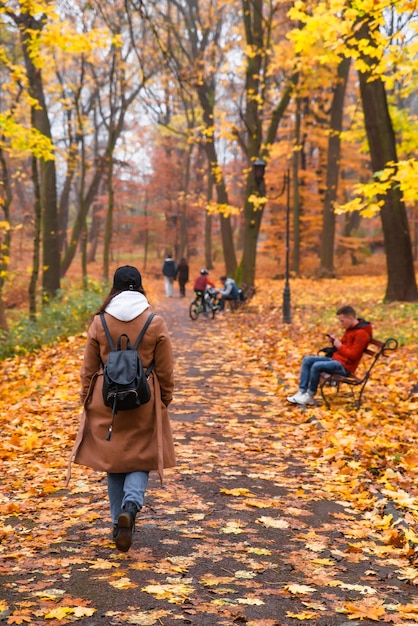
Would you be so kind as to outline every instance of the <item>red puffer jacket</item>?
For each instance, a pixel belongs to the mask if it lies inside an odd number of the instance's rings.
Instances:
[[[214,283],[210,280],[208,279],[206,275],[199,275],[196,279],[194,283],[194,290],[197,291],[205,291],[205,290],[208,285],[212,287],[215,287]]]
[[[354,373],[369,342],[372,337],[372,327],[370,323],[360,318],[357,325],[345,331],[344,335],[341,338],[342,345],[341,345],[331,358],[341,363],[349,372]]]

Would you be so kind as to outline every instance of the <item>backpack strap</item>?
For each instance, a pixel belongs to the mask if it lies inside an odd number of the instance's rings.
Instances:
[[[105,331],[108,342],[110,347],[112,351],[115,351],[115,347],[111,336],[106,322],[105,320],[104,313],[100,313],[100,317],[102,322],[103,327]]]
[[[154,313],[151,313],[147,320],[136,341],[133,347],[133,349],[137,349],[147,329],[155,315]],[[150,375],[154,365],[154,359],[153,359],[148,367],[145,372],[145,375],[147,379]]]
[[[151,313],[148,318],[137,339],[133,347],[134,350],[137,350],[141,341],[142,341],[144,335],[153,318],[155,317],[155,313]]]

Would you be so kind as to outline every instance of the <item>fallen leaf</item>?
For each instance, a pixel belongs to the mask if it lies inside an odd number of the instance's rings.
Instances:
[[[286,521],[282,519],[267,517],[264,516],[256,520],[256,522],[263,525],[268,528],[272,528],[283,529],[289,528],[289,523]]]
[[[295,594],[307,594],[318,591],[314,588],[306,585],[295,584],[285,585],[284,589],[288,590],[290,593]]]

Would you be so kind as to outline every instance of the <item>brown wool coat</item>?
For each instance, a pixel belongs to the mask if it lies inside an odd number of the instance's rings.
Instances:
[[[156,315],[149,326],[138,349],[145,370],[154,358],[155,364],[149,379],[151,398],[148,403],[132,410],[118,412],[115,417],[110,441],[105,440],[112,420],[112,409],[104,405],[102,395],[103,373],[101,361],[106,362],[109,350],[107,339],[99,316],[96,314],[89,329],[80,376],[82,385],[80,395],[84,408],[78,434],[69,460],[100,471],[121,473],[125,472],[158,470],[162,480],[163,468],[174,467],[175,457],[172,435],[167,408],[172,399],[173,391],[173,355],[171,343],[165,322],[162,317]],[[151,312],[149,308],[132,321],[123,322],[105,313],[106,319],[115,347],[120,334],[125,333],[129,336],[132,346]]]

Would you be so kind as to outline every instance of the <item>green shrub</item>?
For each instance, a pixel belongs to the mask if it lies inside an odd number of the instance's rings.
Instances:
[[[0,359],[11,357],[15,355],[34,351],[70,336],[84,332],[88,327],[91,316],[99,307],[105,297],[103,284],[89,281],[87,290],[72,288],[68,290],[61,290],[48,304],[43,306],[38,315],[36,321],[31,321],[27,314],[23,316],[13,324],[8,333],[3,333],[0,338]]]

